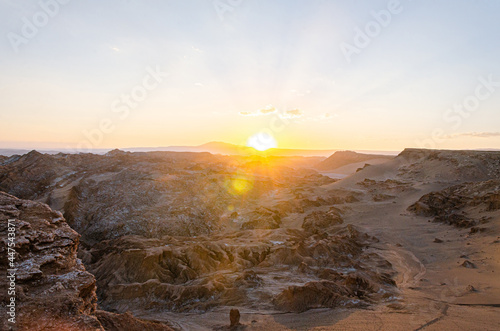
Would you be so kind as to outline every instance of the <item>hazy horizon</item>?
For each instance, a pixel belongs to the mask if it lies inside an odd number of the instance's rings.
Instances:
[[[157,151],[176,152],[201,152],[204,148],[207,151],[220,149],[223,150],[224,148],[231,152],[231,148],[237,148],[239,153],[245,154],[245,149],[249,148],[255,151],[255,148],[244,145],[240,145],[217,141],[213,141],[198,145],[157,146],[120,147],[96,148],[82,151],[77,148],[59,148],[55,147],[39,148],[27,146],[18,148],[8,147],[0,147],[0,155],[4,155],[9,156],[14,155],[16,151],[28,152],[34,150],[43,153],[56,153],[60,152],[65,153],[78,153],[78,152],[102,154],[116,149],[131,152],[153,152]],[[272,156],[271,150],[297,152],[296,156],[320,156],[327,157],[338,151],[350,151],[358,153],[388,155],[397,155],[404,150],[369,150],[331,149],[305,149],[283,148],[278,147],[268,149],[265,154],[258,154],[264,156]],[[318,152],[318,154],[311,154],[311,152]],[[210,152],[213,154],[219,154],[215,152]],[[245,148],[240,150],[238,148]],[[253,153],[251,151],[249,155]],[[258,149],[256,152],[259,153]]]

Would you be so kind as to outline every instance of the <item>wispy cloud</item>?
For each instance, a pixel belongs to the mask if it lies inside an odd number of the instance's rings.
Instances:
[[[283,118],[299,118],[303,116],[304,116],[304,114],[302,110],[298,109],[294,109],[290,110],[287,110],[285,111],[281,114],[279,115]]]
[[[263,116],[271,114],[276,112],[277,110],[276,108],[271,105],[269,105],[265,107],[256,111],[257,112],[241,111],[239,114],[243,116]]]
[[[445,136],[445,138],[450,139],[452,139],[462,137],[484,138],[500,137],[500,132],[468,132],[466,133],[461,133],[453,134]]]
[[[269,105],[265,107],[254,112],[246,111],[241,111],[238,113],[242,116],[264,116],[277,113],[278,116],[283,119],[298,119],[303,117],[304,116],[304,112],[302,110],[298,109],[294,109],[282,111],[280,111],[272,105]]]
[[[259,110],[260,113],[264,115],[270,114],[276,112],[277,110],[276,108],[271,105],[269,105],[264,108]]]

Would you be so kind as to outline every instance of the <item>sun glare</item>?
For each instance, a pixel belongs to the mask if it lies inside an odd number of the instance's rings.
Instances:
[[[267,150],[271,148],[275,148],[277,147],[277,143],[274,137],[271,135],[267,133],[263,132],[259,132],[259,133],[252,135],[247,141],[247,145],[248,147],[252,147],[257,150],[259,151],[263,151]]]

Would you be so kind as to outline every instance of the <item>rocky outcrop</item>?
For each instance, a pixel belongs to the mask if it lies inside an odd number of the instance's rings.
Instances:
[[[330,228],[330,233],[321,230],[314,234],[296,229],[254,230],[241,231],[229,234],[185,238],[167,237],[160,239],[147,239],[135,235],[97,244],[84,256],[89,270],[97,275],[99,302],[104,308],[123,312],[137,306],[146,309],[162,309],[181,312],[205,311],[214,307],[227,306],[239,306],[263,309],[286,309],[285,301],[291,297],[284,294],[274,298],[283,291],[288,291],[289,286],[304,286],[308,283],[327,281],[335,283],[342,291],[338,293],[345,304],[354,301],[366,304],[380,300],[378,292],[381,288],[388,292],[394,291],[394,284],[387,280],[392,272],[390,264],[376,254],[365,254],[365,248],[374,240],[349,225],[345,227]],[[355,275],[374,285],[361,291],[352,289],[351,278],[355,269],[359,272]],[[306,309],[317,307],[309,303]],[[325,307],[331,307],[325,303],[318,302]],[[331,276],[336,269],[336,277]],[[305,291],[310,291],[307,284]]]
[[[77,331],[88,330],[172,330],[163,324],[151,329],[148,322],[136,319],[131,315],[118,315],[97,310],[96,281],[94,276],[86,271],[82,263],[77,257],[77,251],[80,235],[70,228],[60,212],[54,211],[44,204],[27,200],[22,200],[0,191],[0,250],[2,271],[15,268],[16,330],[73,330]],[[7,316],[5,310],[11,299],[6,291],[1,291],[0,298],[2,304],[0,315]],[[1,330],[8,330],[15,325],[7,322],[6,318],[2,318]],[[10,242],[8,234],[11,227],[15,227],[15,238]],[[1,277],[0,282],[2,289],[8,288],[5,277]],[[15,254],[9,255],[9,243],[15,243],[13,247]],[[115,328],[116,324],[124,327]]]
[[[2,259],[2,266],[7,266],[8,236],[7,224],[9,219],[13,220],[16,231],[15,245],[16,291],[18,313],[16,327],[20,330],[40,330],[44,328],[78,330],[90,330],[101,329],[100,324],[94,314],[96,309],[95,277],[87,272],[76,254],[79,239],[79,235],[67,225],[61,213],[51,210],[47,205],[25,200],[21,200],[0,191],[0,231],[2,240],[0,244],[0,252]],[[4,290],[1,297],[3,308],[8,298]],[[1,282],[6,281],[3,276]],[[8,330],[6,326],[1,329]]]
[[[51,184],[57,177],[63,166],[59,165],[54,161],[52,156],[42,154],[36,151],[32,151],[22,156],[16,155],[3,160],[0,164],[0,191],[5,191],[15,196],[26,199],[37,199],[48,191]]]
[[[153,321],[147,321],[138,319],[134,317],[131,313],[127,312],[122,314],[118,314],[100,310],[96,310],[96,316],[104,329],[104,330],[109,331],[173,331],[173,329],[166,325],[162,323]]]
[[[315,211],[307,215],[304,219],[302,226],[302,228],[309,232],[316,233],[322,232],[329,228],[329,227],[342,224],[343,222],[339,209],[335,207],[331,207],[329,211]]]
[[[276,229],[280,227],[283,214],[276,210],[269,209],[265,208],[259,208],[245,215],[247,220],[241,224],[241,229],[247,230],[250,229]]]
[[[47,155],[34,151],[22,156],[12,156],[0,162],[0,190],[23,198],[45,202],[53,208],[62,212],[70,226],[82,235],[81,241],[90,246],[103,240],[115,239],[127,235],[138,235],[146,237],[207,235],[221,230],[228,225],[233,225],[230,215],[235,212],[246,217],[241,218],[239,225],[244,229],[261,228],[276,228],[280,226],[280,218],[284,216],[284,210],[269,216],[259,210],[259,201],[277,191],[283,192],[300,190],[304,187],[324,185],[336,181],[309,169],[287,167],[279,165],[285,163],[293,164],[293,158],[285,162],[282,158],[233,157],[200,153],[183,153],[163,152],[131,153],[114,150],[105,155],[83,154],[67,154]],[[307,208],[307,199],[297,198],[298,202],[290,201],[296,209]]]
[[[471,215],[473,211],[479,210],[483,212],[488,212],[495,211],[500,209],[500,179],[487,181],[467,183],[453,186],[437,192],[432,192],[423,196],[414,204],[409,207],[407,210],[420,216],[433,217],[433,221],[440,222],[464,228],[472,227],[487,222],[487,219],[483,218],[479,219]]]
[[[313,188],[336,181],[312,170],[272,165],[272,160],[189,153],[127,153],[116,150],[104,155],[44,155],[34,152],[28,157],[11,157],[2,163],[0,185],[11,192],[24,192],[26,197],[34,197],[62,211],[70,226],[82,235],[79,255],[88,271],[96,276],[98,304],[104,309],[121,313],[137,310],[159,310],[179,312],[205,311],[214,307],[239,306],[260,309],[285,309],[293,297],[281,293],[294,286],[303,287],[306,292],[314,288],[305,284],[332,282],[342,290],[338,294],[346,305],[352,302],[367,304],[381,300],[377,290],[394,291],[394,285],[381,280],[383,274],[392,274],[391,267],[382,263],[380,269],[372,264],[381,258],[365,253],[372,239],[350,226],[342,227],[340,213],[332,204],[348,204],[359,200],[360,192],[331,188],[318,197]],[[130,316],[90,312],[85,314],[117,328]],[[38,176],[54,168],[43,187],[26,190]],[[34,271],[33,281],[43,276],[45,271],[61,272],[56,264],[44,263],[39,272]],[[375,285],[363,290],[351,290],[353,276]],[[304,219],[304,228],[282,226],[292,218],[296,220]],[[308,303],[305,309],[321,306],[330,307],[330,302]],[[362,273],[354,275],[354,269]]]

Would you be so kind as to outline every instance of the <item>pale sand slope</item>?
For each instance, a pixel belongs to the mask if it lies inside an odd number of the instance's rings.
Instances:
[[[333,174],[350,175],[356,173],[357,170],[364,167],[366,164],[373,165],[377,165],[385,163],[389,162],[388,161],[387,159],[380,158],[376,159],[371,159],[367,161],[359,162],[346,165],[335,169],[330,171],[321,171],[319,172],[327,176],[329,175],[327,174]]]
[[[459,229],[445,224],[428,222],[429,218],[414,216],[407,211],[408,207],[420,199],[422,195],[450,186],[455,181],[449,171],[438,166],[427,169],[424,178],[416,178],[399,171],[410,163],[399,158],[381,165],[373,166],[336,183],[317,188],[316,193],[320,196],[331,189],[354,190],[364,194],[359,202],[342,206],[345,223],[356,225],[366,232],[378,237],[380,241],[376,248],[391,262],[398,273],[396,281],[400,290],[399,303],[384,304],[368,309],[316,309],[299,314],[289,313],[254,313],[242,310],[242,330],[500,330],[500,246],[499,242],[500,226],[500,211],[489,213],[492,218],[485,226],[488,232],[469,235],[470,229]],[[160,320],[175,320],[179,329],[203,329],[208,330],[219,329],[228,324],[228,308],[199,315],[159,314],[149,314],[145,317]],[[380,182],[390,178],[409,183],[388,187],[378,184],[368,186],[358,185],[367,178]],[[389,197],[385,201],[373,202],[373,196],[377,194],[384,194]],[[466,259],[474,263],[478,268],[470,269],[460,266]],[[296,220],[290,219],[290,227],[296,227]],[[443,243],[434,243],[435,238],[441,239]],[[477,291],[467,290],[471,284]],[[443,178],[440,183],[435,178]],[[325,210],[329,207],[317,207]]]

